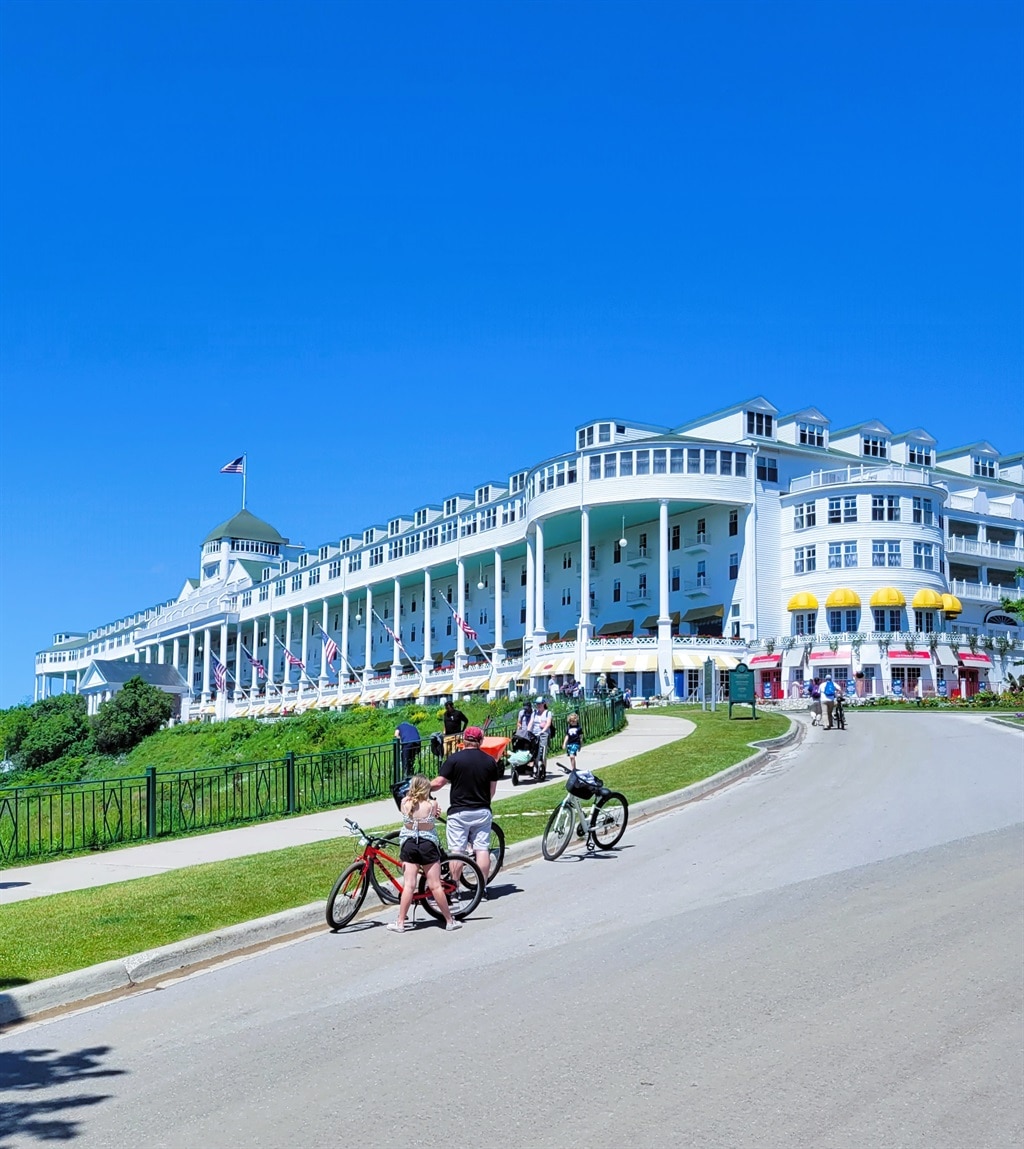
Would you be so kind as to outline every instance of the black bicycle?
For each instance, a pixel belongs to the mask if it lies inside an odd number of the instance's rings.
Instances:
[[[837,694],[834,708],[833,719],[835,726],[841,730],[845,730],[846,726],[846,709],[842,694]]]

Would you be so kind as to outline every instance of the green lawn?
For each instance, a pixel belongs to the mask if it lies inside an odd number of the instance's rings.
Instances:
[[[0,907],[4,958],[0,989],[71,971],[326,898],[335,878],[357,851],[355,839],[344,838],[209,864],[97,888],[33,899]],[[714,774],[748,756],[748,740],[768,738],[784,733],[790,722],[784,715],[765,714],[756,722],[727,720],[724,710],[713,714],[674,706],[659,712],[689,718],[698,728],[689,738],[600,771],[606,785],[624,792],[631,803],[674,790]],[[556,787],[524,792],[496,803],[495,809],[510,843],[540,835],[544,824],[542,817],[525,817],[523,812],[551,810],[562,792]]]

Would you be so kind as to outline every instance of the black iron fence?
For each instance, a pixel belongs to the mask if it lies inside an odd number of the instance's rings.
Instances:
[[[0,864],[92,850],[97,850],[343,806],[385,796],[402,773],[399,744],[389,744],[297,755],[290,753],[281,759],[159,773],[150,766],[143,775],[99,780],[0,788]],[[578,708],[587,741],[596,740],[622,727],[625,711],[618,700],[584,704]],[[428,753],[421,753],[416,768],[428,774],[436,772],[437,761]],[[556,716],[552,746],[564,730],[564,716]],[[487,734],[511,736],[511,729],[490,729]]]

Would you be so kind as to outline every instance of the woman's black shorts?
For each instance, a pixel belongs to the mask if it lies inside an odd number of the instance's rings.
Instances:
[[[426,866],[439,862],[441,858],[439,847],[434,841],[426,838],[409,838],[402,843],[400,854],[401,861]]]

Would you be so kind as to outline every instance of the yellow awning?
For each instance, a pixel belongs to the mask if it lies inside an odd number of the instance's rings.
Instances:
[[[460,679],[457,689],[461,692],[472,692],[481,691],[486,689],[489,681],[489,676]]]
[[[530,674],[534,676],[539,675],[553,675],[571,673],[575,664],[575,655],[562,655],[553,658],[549,657],[538,660],[531,668]]]
[[[941,594],[930,588],[921,588],[914,596],[912,603],[912,607],[919,610],[938,609],[942,609],[943,605],[943,599]]]
[[[419,682],[412,684],[406,684],[396,688],[392,693],[393,699],[402,699],[411,697],[416,693],[419,688]]]
[[[837,588],[828,595],[826,602],[826,608],[852,608],[861,606],[861,599],[854,591],[848,588]]]
[[[641,672],[657,669],[657,653],[637,653],[626,651],[611,651],[591,655],[586,662],[585,671],[589,673],[606,673]]]
[[[819,605],[818,601],[814,595],[807,591],[803,591],[792,596],[787,605],[787,611],[791,612],[800,611],[817,610]]]
[[[361,700],[365,704],[383,701],[388,696],[388,687],[378,688],[367,691]]]
[[[703,657],[693,652],[673,651],[673,669],[699,669],[703,664]]]
[[[421,693],[423,697],[432,697],[441,695],[450,692],[452,688],[451,682],[429,682],[428,680]]]
[[[739,665],[740,659],[732,655],[723,653],[712,653],[712,656],[719,670],[732,670]]]
[[[956,596],[949,594],[942,594],[942,608],[948,615],[957,615],[962,613],[962,605],[960,601]]]
[[[907,604],[904,595],[895,587],[881,587],[873,593],[870,600],[870,607],[892,608],[903,607]]]
[[[499,690],[506,689],[513,679],[515,674],[509,673],[504,673],[496,676],[492,686],[493,690]]]

